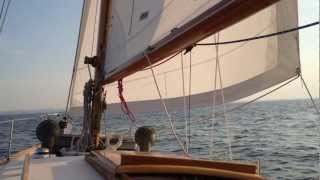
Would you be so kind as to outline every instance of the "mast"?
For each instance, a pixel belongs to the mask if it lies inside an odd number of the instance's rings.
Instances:
[[[92,141],[96,148],[97,146],[98,148],[99,142],[100,123],[102,116],[102,114],[104,110],[104,102],[105,104],[104,97],[104,92],[102,84],[103,78],[104,78],[103,71],[105,55],[107,33],[108,29],[107,27],[108,23],[109,8],[110,6],[111,0],[101,0],[100,3],[100,12],[98,37],[98,41],[97,56],[93,58],[95,62],[93,63],[95,68],[94,84],[93,93],[93,98],[91,116],[90,133]]]

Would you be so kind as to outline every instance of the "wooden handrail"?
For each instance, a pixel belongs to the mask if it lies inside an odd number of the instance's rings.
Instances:
[[[211,168],[197,167],[186,166],[172,165],[152,165],[148,164],[146,165],[126,165],[120,166],[117,168],[116,173],[121,174],[125,173],[128,174],[157,174],[161,173],[170,174],[177,174],[196,175],[211,176],[227,178],[240,179],[261,180],[265,179],[258,175],[231,171]]]
[[[30,163],[30,155],[28,152],[25,156],[23,167],[21,178],[21,180],[29,180]]]

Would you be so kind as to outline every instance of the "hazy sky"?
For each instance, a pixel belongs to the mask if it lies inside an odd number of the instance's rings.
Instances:
[[[0,36],[0,111],[10,111],[55,108],[64,108],[66,101],[66,97],[71,75],[76,44],[82,4],[82,0],[23,0],[21,1],[13,0],[11,4],[4,29]],[[314,96],[318,98],[319,90],[319,26],[300,31],[300,41],[302,72]],[[299,22],[302,25],[319,20],[319,0],[299,0]],[[300,82],[297,81],[265,98],[264,100],[279,99],[307,98],[306,94],[302,87]],[[1,5],[3,0],[0,0]]]

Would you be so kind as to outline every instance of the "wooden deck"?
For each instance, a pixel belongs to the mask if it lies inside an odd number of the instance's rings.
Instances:
[[[84,156],[55,157],[39,159],[35,159],[27,155],[34,155],[35,151],[40,145],[36,145],[19,152],[12,155],[9,161],[3,161],[0,165],[0,180],[86,180],[90,179],[95,180],[102,180],[103,178],[84,160]]]

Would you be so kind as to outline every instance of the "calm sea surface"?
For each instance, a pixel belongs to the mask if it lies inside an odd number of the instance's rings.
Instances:
[[[232,156],[233,160],[256,162],[260,161],[261,169],[262,174],[270,179],[316,179],[320,177],[320,163],[319,159],[320,145],[320,120],[318,116],[308,100],[293,100],[291,101],[280,101],[258,102],[237,110],[227,113],[227,117],[231,136],[231,142]],[[224,118],[220,117],[215,118],[212,129],[212,107],[201,108],[193,109],[191,113],[190,140],[190,146],[189,151],[194,157],[199,158],[226,160],[230,158],[230,154],[228,150],[228,135]],[[33,118],[26,121],[16,121],[14,125],[13,151],[18,151],[39,142],[35,136],[35,131],[36,125],[40,122],[38,113],[32,114],[0,115],[0,156],[5,156],[7,152],[9,128],[11,124],[2,122],[10,119]],[[152,126],[156,129],[157,137],[157,141],[152,150],[167,151],[181,153],[181,149],[178,145],[176,140],[171,133],[168,121],[164,113],[160,113],[136,114],[136,126],[140,126],[145,125]],[[114,117],[107,117],[102,126],[106,128],[106,133],[127,133],[130,125],[129,121],[124,116]],[[181,110],[180,112],[171,112],[177,133],[181,140],[185,142],[185,127],[184,114]],[[73,120],[74,123],[73,128],[75,132],[79,132],[79,121]],[[240,104],[233,104],[229,106],[236,106]]]

